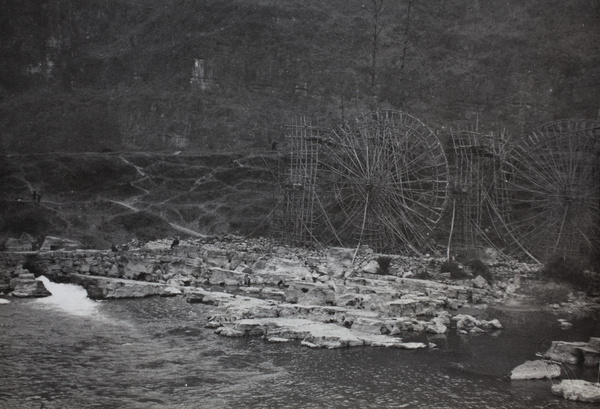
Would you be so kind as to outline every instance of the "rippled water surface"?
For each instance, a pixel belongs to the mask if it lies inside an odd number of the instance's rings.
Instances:
[[[546,350],[550,340],[588,340],[590,335],[600,336],[598,322],[576,321],[573,330],[564,333],[557,327],[556,317],[515,311],[495,314],[507,328],[496,335],[432,337],[416,336],[416,340],[436,342],[440,349],[411,351],[380,348],[356,348],[332,350],[314,350],[300,347],[298,343],[270,344],[259,338],[232,339],[220,337],[203,327],[212,311],[209,306],[187,303],[181,298],[155,298],[93,302],[78,287],[51,287],[54,297],[34,300],[11,299],[11,304],[0,305],[0,408],[369,408],[581,408],[580,404],[567,402],[550,394],[551,381],[527,381],[511,382],[504,376],[516,366],[535,357],[535,352]],[[576,369],[572,377],[591,377],[591,371]]]

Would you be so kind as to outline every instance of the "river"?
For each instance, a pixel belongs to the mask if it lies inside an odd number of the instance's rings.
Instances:
[[[536,351],[545,351],[551,340],[588,340],[590,336],[600,336],[598,321],[574,320],[572,330],[561,331],[556,320],[560,316],[514,310],[490,311],[507,328],[492,336],[488,334],[457,336],[453,331],[445,337],[416,334],[409,339],[436,343],[439,349],[411,351],[381,348],[356,348],[325,350],[300,347],[298,343],[270,344],[259,338],[225,338],[204,327],[211,312],[211,306],[187,303],[182,297],[95,301],[88,300],[84,290],[74,285],[47,283],[54,296],[43,299],[10,299],[11,303],[0,305],[0,408],[386,408],[583,408],[586,404],[569,402],[550,393],[551,381],[510,381],[506,376],[514,367],[535,357]],[[588,378],[596,376],[594,371],[573,367],[568,376]]]

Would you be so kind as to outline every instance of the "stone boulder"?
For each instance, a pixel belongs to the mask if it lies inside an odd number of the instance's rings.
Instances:
[[[583,358],[583,362],[584,366],[597,367],[600,363],[600,349],[591,347],[589,346],[580,347],[579,350],[581,351]]]
[[[72,274],[70,282],[74,284],[80,285],[86,289],[89,298],[94,300],[105,299],[138,298],[153,296],[170,296],[179,294],[178,289],[165,284],[137,281],[124,279],[82,275],[78,274]]]
[[[368,262],[367,262],[361,266],[360,270],[362,273],[371,274],[378,274],[380,270],[380,266],[378,262],[376,260],[372,260]]]
[[[293,303],[297,303],[305,305],[334,305],[336,297],[334,290],[331,286],[319,282],[315,283],[312,283],[304,281],[291,281],[285,291],[285,301]]]
[[[398,316],[412,317],[417,316],[432,316],[437,314],[443,308],[445,304],[444,300],[430,298],[430,297],[409,294],[400,299],[394,300],[388,303],[387,304],[386,309],[391,315]]]
[[[210,248],[205,251],[204,257],[204,261],[208,267],[224,268],[227,269],[229,268],[230,258],[229,252],[225,250],[216,248]]]
[[[268,259],[259,259],[251,265],[252,275],[252,282],[263,284],[269,286],[276,286],[280,287],[287,284],[288,281],[305,279],[312,274],[309,268],[302,262],[292,259],[280,257],[273,257]]]
[[[407,331],[420,332],[424,331],[429,327],[429,323],[413,318],[409,317],[402,317],[397,319],[394,327],[391,332],[393,334],[397,334],[401,331]]]
[[[46,236],[45,240],[40,248],[40,251],[68,250],[73,250],[78,249],[84,247],[80,241],[63,238],[56,237],[52,236]]]
[[[130,260],[125,256],[121,257],[119,262],[120,266],[118,267],[119,275],[123,278],[133,280],[139,280],[150,279],[152,276],[152,264],[147,262],[144,260],[138,260],[130,257]]]
[[[354,329],[353,330],[371,334],[382,334],[387,332],[386,326],[385,322],[380,319],[375,318],[359,317],[354,318],[351,328]]]
[[[494,319],[489,321],[483,320],[481,320],[481,328],[487,330],[498,330],[503,329],[503,327],[501,323],[500,323],[498,319]]]
[[[486,280],[486,279],[479,275],[474,279],[472,281],[472,285],[474,288],[481,289],[486,289],[491,288]]]
[[[436,334],[444,334],[448,329],[447,325],[451,324],[450,323],[450,319],[445,316],[439,316],[432,319],[426,328],[426,332]]]
[[[559,362],[572,364],[576,364],[582,361],[583,357],[580,348],[588,346],[588,343],[584,342],[553,341],[548,351],[544,354],[544,358]]]
[[[456,327],[458,332],[462,334],[469,333],[482,333],[488,331],[499,330],[504,328],[499,321],[495,319],[489,321],[485,320],[479,320],[474,317],[470,315],[464,314],[458,314],[451,319],[456,322]]]
[[[264,272],[277,275],[282,274],[289,277],[294,277],[299,279],[305,276],[310,271],[303,262],[294,259],[279,257],[273,257],[267,260],[259,260],[252,265],[252,269],[259,274],[261,272],[256,270],[263,270]]]
[[[219,285],[236,286],[243,285],[246,281],[247,274],[230,270],[219,268],[210,268],[209,273],[208,280],[209,284],[215,285]]]
[[[4,242],[5,251],[15,252],[24,251],[30,251],[34,250],[35,240],[28,234],[24,233],[18,238],[9,238]]]
[[[589,341],[587,346],[581,347],[580,349],[583,355],[584,362],[584,366],[598,366],[600,363],[600,337],[591,337]]]
[[[595,383],[577,379],[563,380],[558,384],[552,385],[552,393],[563,397],[568,400],[595,403],[600,403],[600,383]]]
[[[511,372],[510,377],[511,380],[540,379],[550,379],[559,377],[561,373],[561,369],[559,365],[549,363],[539,360],[534,361],[527,361],[523,364],[518,366]]]
[[[10,280],[10,287],[12,290],[11,294],[16,297],[23,298],[45,297],[53,295],[46,289],[43,282],[35,279],[34,275],[25,269],[19,268],[16,272],[17,277]]]
[[[332,247],[328,249],[326,267],[333,273],[334,277],[343,277],[344,273],[351,271],[353,267],[353,262],[354,250],[352,249],[337,247]]]
[[[10,291],[10,282],[13,277],[13,271],[12,271],[8,269],[0,269],[0,293],[6,293]]]
[[[409,343],[404,343],[398,338],[385,335],[371,334],[349,329],[335,324],[320,323],[305,319],[283,318],[263,318],[259,319],[244,319],[229,323],[217,329],[216,332],[221,335],[237,337],[242,336],[263,336],[267,339],[273,338],[280,339],[293,339],[302,340],[301,345],[313,348],[326,348],[331,349],[336,348],[362,346],[393,347],[404,349],[412,349],[427,348],[425,344],[417,342]]]
[[[162,239],[160,240],[152,241],[145,243],[144,248],[148,250],[155,251],[169,250],[171,247],[173,240]]]

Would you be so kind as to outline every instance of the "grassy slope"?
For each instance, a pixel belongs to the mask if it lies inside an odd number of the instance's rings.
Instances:
[[[80,239],[88,246],[104,248],[135,238],[145,240],[187,235],[172,227],[169,223],[203,234],[236,233],[265,233],[270,227],[269,222],[262,223],[274,206],[272,199],[277,184],[273,175],[280,159],[276,154],[266,153],[246,156],[238,154],[222,155],[189,156],[166,154],[83,154],[16,155],[3,157],[0,184],[3,199],[0,203],[0,241],[26,233],[35,238],[53,234]],[[42,203],[34,204],[30,198],[34,189],[42,195]]]

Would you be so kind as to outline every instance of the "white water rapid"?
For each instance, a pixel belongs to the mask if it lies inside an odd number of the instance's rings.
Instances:
[[[47,305],[71,314],[81,316],[92,316],[97,314],[98,303],[88,298],[86,290],[80,286],[72,284],[66,284],[54,283],[44,276],[41,276],[36,279],[43,282],[45,286],[52,294],[53,296],[37,299],[38,303]]]

